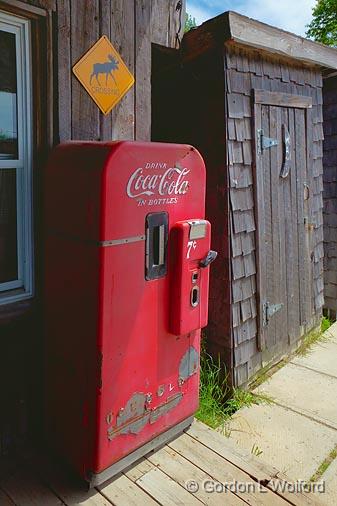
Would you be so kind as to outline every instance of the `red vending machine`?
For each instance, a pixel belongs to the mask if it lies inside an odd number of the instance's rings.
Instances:
[[[122,142],[71,142],[55,147],[46,169],[45,201],[46,239],[45,262],[46,390],[45,429],[47,440],[91,486],[101,483],[153,449],[171,439],[189,425],[198,406],[200,331],[207,323],[209,265],[216,256],[210,249],[210,224],[204,218],[205,184],[205,167],[200,155],[192,146],[156,143]]]

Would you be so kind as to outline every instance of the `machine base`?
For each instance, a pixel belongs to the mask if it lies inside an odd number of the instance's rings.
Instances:
[[[96,474],[94,473],[89,476],[87,480],[90,488],[94,487],[101,484],[114,476],[147,454],[157,449],[173,439],[190,426],[193,421],[194,416],[189,417],[170,429],[160,434],[150,441],[113,464],[108,468],[101,472]]]

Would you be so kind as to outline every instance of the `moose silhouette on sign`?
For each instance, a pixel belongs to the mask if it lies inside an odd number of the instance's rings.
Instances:
[[[94,63],[93,66],[92,72],[90,78],[90,85],[94,76],[95,77],[99,85],[100,85],[98,78],[99,74],[105,74],[106,76],[106,86],[107,84],[109,75],[111,76],[116,86],[117,86],[117,83],[113,75],[114,70],[115,71],[119,69],[118,68],[119,63],[110,53],[108,56],[109,61],[102,63]]]

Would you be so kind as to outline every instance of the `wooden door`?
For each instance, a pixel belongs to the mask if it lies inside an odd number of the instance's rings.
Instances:
[[[255,168],[255,186],[257,221],[257,237],[258,249],[257,268],[259,303],[259,347],[263,352],[263,360],[267,361],[286,350],[288,346],[298,338],[312,318],[313,306],[311,257],[312,257],[310,207],[312,170],[311,165],[310,116],[311,98],[274,92],[254,90]]]

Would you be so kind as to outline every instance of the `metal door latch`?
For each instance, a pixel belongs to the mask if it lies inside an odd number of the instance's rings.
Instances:
[[[263,150],[268,149],[279,144],[278,140],[276,139],[270,138],[265,136],[264,133],[263,129],[258,129],[257,132],[257,152],[259,155],[262,154]]]
[[[283,303],[275,304],[270,304],[269,302],[265,302],[264,304],[263,302],[263,326],[264,326],[268,325],[270,318],[276,313],[282,309],[284,305]]]

